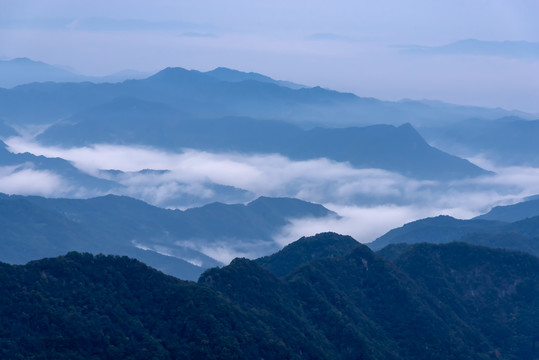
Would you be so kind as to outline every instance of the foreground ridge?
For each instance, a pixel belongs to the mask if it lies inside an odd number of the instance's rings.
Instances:
[[[518,358],[531,359],[538,357],[539,323],[539,259],[527,254],[473,246],[462,243],[444,245],[420,244],[408,246],[394,261],[387,261],[359,243],[345,255],[314,256],[313,260],[301,261],[284,276],[278,277],[254,261],[236,258],[229,266],[207,270],[197,283],[182,281],[156,271],[137,261],[124,257],[70,253],[62,257],[33,261],[24,266],[0,264],[1,289],[0,318],[0,355],[7,360],[40,356],[59,358],[198,358],[382,359]],[[341,235],[327,233],[316,236],[335,246],[347,243]],[[310,244],[304,240],[299,242],[306,252]]]

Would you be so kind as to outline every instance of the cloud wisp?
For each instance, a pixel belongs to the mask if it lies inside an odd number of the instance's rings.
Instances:
[[[18,166],[8,166],[0,167],[0,192],[8,194],[51,196],[60,196],[69,194],[71,187],[58,175],[50,171],[33,169],[30,164],[23,164]]]
[[[180,153],[170,153],[146,147],[138,147],[106,145],[66,149],[44,146],[18,138],[12,138],[5,141],[13,152],[28,152],[49,157],[60,157],[70,161],[80,169],[94,176],[102,176],[102,170],[118,170],[131,173],[118,178],[122,185],[128,186],[149,185],[156,186],[176,182],[184,184],[216,184],[245,190],[255,194],[269,196],[291,196],[318,202],[354,203],[358,198],[369,199],[399,198],[406,197],[407,192],[431,184],[427,181],[419,181],[380,169],[357,169],[346,163],[337,162],[323,158],[303,161],[293,161],[279,154],[260,154],[216,153],[187,149]],[[158,170],[150,172],[134,173],[147,169]]]
[[[290,224],[274,236],[278,245],[284,245],[302,236],[325,231],[334,231],[352,235],[362,242],[370,242],[390,229],[419,218],[442,214],[462,218],[469,218],[488,211],[492,206],[513,203],[531,195],[539,194],[539,168],[500,168],[481,159],[483,165],[496,174],[486,176],[449,182],[421,181],[379,169],[357,169],[348,164],[322,159],[303,161],[294,161],[277,154],[266,155],[230,153],[212,153],[188,149],[178,153],[170,153],[146,147],[135,147],[111,145],[96,145],[88,147],[66,149],[44,146],[18,138],[11,138],[6,141],[11,151],[18,152],[28,151],[34,154],[67,159],[84,171],[95,176],[114,180],[122,184],[123,194],[142,199],[158,206],[189,207],[214,201],[221,193],[227,193],[226,202],[243,202],[251,200],[258,196],[293,197],[322,204],[339,214],[340,218],[314,219],[292,219]],[[234,254],[251,255],[251,249],[235,250]],[[45,193],[50,197],[59,186],[51,186]],[[171,203],[171,199],[178,199],[177,204]],[[232,256],[223,253],[222,259]],[[122,171],[107,171],[111,169]]]

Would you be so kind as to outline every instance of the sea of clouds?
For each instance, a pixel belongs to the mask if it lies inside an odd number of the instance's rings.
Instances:
[[[22,137],[6,139],[10,152],[29,152],[33,154],[66,159],[79,169],[90,175],[119,182],[117,192],[143,200],[155,205],[182,208],[202,205],[219,199],[219,186],[239,190],[226,198],[230,202],[246,202],[259,196],[291,197],[322,204],[340,216],[321,219],[294,219],[275,236],[275,241],[282,246],[303,236],[326,231],[333,231],[351,235],[361,242],[369,242],[393,228],[417,219],[443,214],[465,219],[487,212],[492,206],[514,203],[528,196],[539,194],[539,169],[527,167],[497,167],[484,156],[468,159],[494,174],[445,182],[413,179],[381,169],[358,169],[349,164],[321,158],[304,161],[294,161],[278,154],[213,153],[186,148],[176,154],[148,147],[99,144],[93,146],[72,148],[48,147]],[[102,193],[91,194],[50,171],[38,171],[28,168],[5,167],[0,169],[0,192],[41,195],[51,197],[72,196],[77,193],[96,197]],[[177,204],[171,204],[170,199],[180,199]],[[118,170],[122,172],[112,173],[106,170]]]

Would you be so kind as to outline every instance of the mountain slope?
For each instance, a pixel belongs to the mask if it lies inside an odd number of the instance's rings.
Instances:
[[[0,298],[0,355],[6,359],[27,358],[41,356],[60,358],[93,357],[108,358],[192,358],[387,359],[534,359],[539,355],[536,344],[539,337],[539,259],[525,254],[459,244],[439,245],[420,244],[412,246],[393,262],[385,261],[361,244],[344,257],[317,258],[280,279],[251,260],[236,259],[227,267],[207,271],[196,284],[171,278],[128,258],[71,253],[62,257],[32,262],[24,266],[0,265]]]
[[[437,216],[439,217],[428,218],[419,220],[406,224],[399,228],[393,229],[367,245],[376,252],[389,244],[406,243],[412,244],[421,242],[436,243],[444,243],[459,240],[463,235],[480,232],[484,233],[501,231],[505,223],[495,221],[479,220],[462,220],[453,218],[449,216]]]
[[[308,237],[303,237],[296,241],[286,246],[281,250],[274,254],[260,258],[256,260],[259,265],[280,277],[285,276],[300,266],[308,263],[317,258],[342,257],[351,252],[351,251],[360,244],[350,236],[344,236],[333,233],[323,233]]]
[[[0,261],[16,264],[23,264],[29,261],[47,257],[59,256],[69,251],[82,251],[89,252],[127,255],[145,262],[169,274],[185,279],[196,280],[204,269],[179,258],[162,255],[154,251],[147,251],[134,247],[128,236],[137,236],[137,231],[130,231],[130,224],[111,225],[107,226],[88,218],[82,220],[83,216],[75,217],[73,213],[59,211],[53,207],[48,207],[39,206],[39,198],[10,197],[0,194],[0,221],[3,231],[0,244]],[[121,215],[116,214],[108,216],[104,212],[101,216],[109,218],[109,224],[113,224]],[[192,251],[192,258],[204,258],[203,254]],[[210,266],[216,264],[215,260],[209,259]],[[113,228],[122,232],[124,237],[113,230]]]
[[[86,76],[78,74],[68,70],[39,61],[35,61],[27,58],[15,58],[15,59],[0,61],[0,87],[7,88],[11,88],[20,85],[38,82],[82,82],[86,81],[97,82],[119,82],[128,79],[132,79],[146,77],[147,74],[135,71],[126,70],[106,76],[99,77],[93,76]]]
[[[539,314],[539,258],[520,253],[476,247],[461,243],[453,243],[444,245],[420,244],[411,246],[409,250],[396,260],[396,264],[417,282],[439,297],[473,328],[485,335],[501,357],[524,359],[532,359],[538,356],[539,327],[533,322]]]
[[[2,229],[1,254],[1,261],[22,264],[32,259],[55,256],[65,253],[67,249],[82,251],[93,251],[93,240],[82,226],[52,211],[40,208],[35,206],[25,199],[2,196],[0,200],[0,221]]]
[[[38,61],[34,61],[27,58],[16,58],[16,59],[0,61],[0,87],[8,88],[27,83],[53,81],[60,82],[83,81],[83,77],[66,70]]]
[[[539,199],[531,199],[516,204],[503,206],[497,206],[493,208],[487,213],[476,217],[475,219],[490,220],[494,220],[508,222],[513,222],[526,219],[532,217],[539,216]]]
[[[286,122],[263,120],[241,117],[229,117],[213,119],[198,119],[163,103],[149,102],[134,98],[118,98],[111,102],[73,116],[49,128],[36,138],[42,143],[67,147],[106,143],[148,145],[173,151],[185,148],[215,152],[278,153],[295,160],[326,158],[342,162],[348,162],[358,168],[378,168],[396,172],[412,177],[442,180],[489,174],[466,160],[450,155],[430,146],[409,123],[401,126],[378,125],[337,129],[331,128],[316,128],[307,130]]]
[[[511,166],[537,166],[539,162],[539,145],[536,140],[539,135],[539,120],[527,120],[516,117],[506,117],[494,120],[475,119],[456,123],[442,128],[424,128],[420,130],[430,142],[447,151],[465,156],[473,156],[477,154],[481,154],[498,165]]]
[[[283,81],[275,80],[267,76],[260,74],[252,72],[247,73],[232,69],[221,67],[215,69],[204,73],[219,80],[230,82],[239,82],[249,80],[253,80],[261,82],[271,83],[276,85],[290,88],[295,89],[306,88],[304,86],[287,81]]]
[[[507,249],[520,251],[539,256],[539,216],[528,218],[510,223],[493,220],[484,220],[480,217],[469,220],[461,220],[446,216],[438,216],[438,217],[422,219],[406,224],[402,227],[391,230],[368,245],[371,249],[381,252],[386,258],[393,258],[403,251],[395,247],[385,250],[385,246],[399,244],[413,244],[422,242],[438,244],[459,241],[476,245]],[[502,218],[508,218],[521,213],[522,209],[529,210],[527,206],[523,208],[519,206],[503,208]]]
[[[105,193],[117,189],[121,189],[122,186],[115,182],[95,177],[85,173],[78,169],[69,162],[60,158],[50,158],[42,156],[38,156],[28,153],[11,153],[4,142],[0,141],[0,167],[10,167],[10,173],[13,174],[22,171],[33,171],[44,172],[51,176],[57,176],[58,182],[64,182],[62,190],[65,196],[88,193]]]
[[[299,353],[310,354],[310,349],[294,348],[293,340],[286,338],[267,326],[257,324],[254,316],[223,300],[212,290],[163,275],[138,262],[126,258],[84,255],[71,253],[64,257],[33,262],[23,267],[16,267],[0,264],[0,274],[3,286],[0,292],[4,300],[0,305],[0,353],[3,359],[27,358],[46,355],[51,358],[99,358],[166,359],[194,358],[215,359],[240,358],[300,358]]]
[[[500,109],[489,109],[450,105],[441,103],[412,101],[390,102],[327,90],[319,87],[294,89],[268,82],[257,76],[239,74],[250,78],[237,82],[237,74],[231,79],[230,75],[223,77],[231,81],[223,81],[214,73],[205,73],[177,68],[168,68],[143,80],[130,80],[115,84],[67,83],[37,83],[18,86],[9,90],[0,88],[0,116],[12,122],[25,123],[50,123],[84,110],[113,100],[119,97],[135,97],[148,101],[162,102],[201,117],[245,116],[263,119],[275,119],[295,122],[302,125],[335,126],[353,126],[386,123],[395,125],[410,122],[415,126],[432,124],[435,118],[439,124],[474,118],[494,119],[514,115],[527,115]]]
[[[111,195],[89,199],[50,199],[33,196],[26,197],[1,195],[0,200],[3,210],[0,216],[5,225],[3,239],[0,245],[0,261],[19,264],[44,257],[55,256],[74,250],[98,253],[129,255],[169,274],[185,279],[196,280],[204,269],[223,264],[231,259],[218,257],[221,250],[224,254],[249,251],[258,256],[272,253],[280,248],[272,239],[291,218],[336,216],[336,214],[317,204],[313,204],[294,199],[280,198],[260,198],[246,205],[241,204],[229,205],[216,203],[183,211],[162,209],[132,198]]]
[[[463,357],[472,353],[478,356],[485,341],[454,314],[433,306],[436,301],[434,295],[423,291],[405,274],[395,269],[393,265],[381,259],[364,246],[360,246],[343,259],[320,259],[298,269],[288,277],[288,281],[302,299],[312,307],[311,317],[341,349],[350,349],[351,353],[344,357],[354,358],[354,354],[374,350],[373,358],[417,359]]]

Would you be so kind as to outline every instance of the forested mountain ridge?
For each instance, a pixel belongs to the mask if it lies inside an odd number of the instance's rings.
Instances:
[[[304,237],[286,246],[277,253],[260,258],[256,260],[259,265],[269,270],[276,275],[280,277],[285,276],[300,266],[318,258],[335,257],[341,257],[346,255],[360,245],[356,240],[349,236],[344,236],[333,233],[322,233],[314,236]]]
[[[197,284],[168,277],[136,261],[121,257],[84,255],[71,253],[63,257],[32,262],[24,266],[0,265],[0,277],[2,281],[0,309],[2,358],[15,359],[37,356],[61,358],[120,357],[168,359],[182,357],[205,358],[378,359],[490,359],[534,359],[539,355],[536,344],[539,339],[539,259],[525,254],[460,244],[436,245],[420,244],[411,246],[392,262],[383,259],[359,243],[348,255],[328,257],[320,256],[299,266],[280,279],[251,260],[237,259],[224,268],[207,270]],[[347,243],[333,234],[319,234],[335,247]],[[308,241],[300,245],[308,252]]]
[[[438,243],[443,243],[455,241],[467,234],[474,233],[497,232],[506,224],[504,222],[484,220],[463,220],[444,215],[439,216],[417,220],[406,224],[401,227],[393,229],[388,232],[369,244],[369,247],[376,251],[390,244],[403,243],[417,243],[421,242]]]
[[[88,199],[50,199],[34,196],[8,196],[0,193],[0,221],[3,231],[0,247],[0,261],[19,264],[45,257],[57,256],[70,251],[126,255],[136,258],[160,270],[183,279],[196,280],[204,269],[222,264],[221,260],[205,254],[205,249],[227,245],[230,250],[247,245],[257,248],[259,256],[272,253],[280,248],[273,240],[273,236],[292,219],[305,217],[312,218],[334,217],[338,215],[320,205],[295,199],[262,197],[247,204],[225,204],[215,203],[182,211],[159,208],[129,197],[111,195]]]
[[[486,214],[469,220],[456,219],[446,215],[417,220],[391,230],[367,245],[373,250],[378,251],[389,245],[402,243],[413,244],[422,242],[439,244],[455,241],[460,241],[477,245],[521,251],[539,256],[539,219],[536,199],[512,205],[503,207],[496,207]]]

